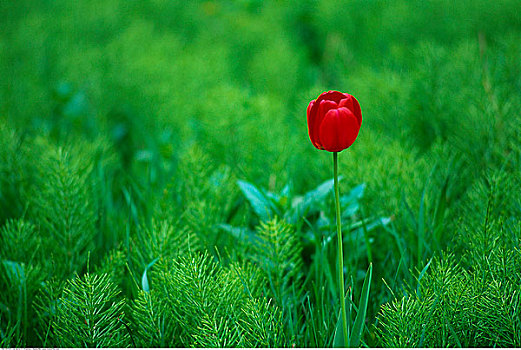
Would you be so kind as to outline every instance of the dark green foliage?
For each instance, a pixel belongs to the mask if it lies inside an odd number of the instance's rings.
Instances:
[[[96,234],[96,205],[89,176],[92,169],[92,164],[89,160],[81,157],[85,153],[73,154],[74,150],[69,150],[59,147],[43,144],[42,158],[36,168],[37,174],[35,182],[31,190],[31,213],[40,227],[44,249],[51,253],[50,259],[53,263],[52,270],[63,271],[68,275],[81,270],[85,263],[88,251],[94,249],[93,240]]]
[[[57,344],[58,340],[55,336],[54,328],[53,326],[57,316],[58,308],[60,304],[59,299],[62,293],[66,281],[62,281],[56,278],[50,278],[42,283],[38,292],[35,297],[35,300],[33,304],[38,323],[35,332],[38,337],[39,342],[45,346],[52,344]]]
[[[244,336],[242,340],[245,347],[287,347],[290,345],[287,342],[283,327],[282,316],[279,310],[271,302],[263,298],[255,299],[250,298],[242,310],[243,314],[239,322],[240,328],[243,332]]]
[[[229,168],[225,166],[217,167],[205,153],[199,147],[192,147],[182,158],[176,174],[172,180],[175,184],[170,184],[165,190],[160,212],[164,215],[169,214],[178,218],[177,226],[186,230],[188,235],[195,236],[188,244],[192,245],[192,249],[197,249],[196,244],[202,244],[204,248],[212,251],[216,248],[224,248],[228,242],[220,229],[219,224],[232,222],[237,210],[235,203],[237,192],[234,182],[234,177]]]
[[[382,345],[389,347],[441,347],[452,346],[475,347],[518,347],[520,343],[519,332],[521,325],[519,317],[520,305],[519,291],[520,275],[511,271],[521,264],[521,253],[516,250],[508,253],[501,252],[501,256],[495,256],[488,260],[490,266],[480,266],[477,271],[467,271],[456,264],[453,257],[443,259],[435,263],[419,284],[417,291],[383,306],[380,314],[379,332]]]
[[[0,256],[4,259],[14,261],[21,263],[30,264],[36,260],[37,261],[41,260],[40,252],[41,238],[38,234],[36,227],[32,224],[21,219],[17,220],[9,220],[0,230]]]
[[[0,326],[4,331],[13,333],[2,338],[6,346],[23,346],[31,341],[35,341],[32,336],[32,329],[35,325],[31,304],[35,293],[43,277],[41,263],[40,238],[37,233],[35,226],[23,220],[9,220],[0,231],[0,289],[3,291],[0,296]]]
[[[519,286],[521,282],[521,274],[518,268],[521,263],[521,252],[519,248],[521,232],[518,218],[521,214],[517,196],[519,185],[517,176],[509,176],[504,173],[491,175],[486,182],[477,184],[469,194],[470,199],[467,203],[473,207],[473,211],[465,211],[470,214],[463,219],[460,228],[455,234],[461,235],[463,247],[461,262],[457,263],[454,255],[439,257],[418,279],[416,290],[410,288],[406,295],[383,306],[379,318],[379,335],[384,346],[413,347],[439,347],[452,346],[475,347],[517,347],[521,345],[519,334],[521,327]],[[473,216],[482,219],[477,221]]]
[[[261,296],[262,286],[265,280],[260,271],[249,264],[232,263],[229,267],[223,266],[207,254],[189,253],[174,259],[164,259],[159,261],[152,279],[152,290],[141,292],[133,307],[139,342],[148,346],[195,346],[200,347],[224,345],[244,347],[255,346],[284,346],[284,328],[280,312],[272,302]]]
[[[120,249],[114,249],[107,253],[97,268],[96,273],[99,275],[107,274],[110,278],[111,282],[123,289],[125,285],[128,269],[127,268],[127,257],[125,253]]]
[[[186,228],[182,228],[166,220],[159,221],[152,219],[151,227],[142,227],[137,234],[136,242],[133,245],[136,250],[135,256],[138,263],[143,267],[150,263],[155,259],[164,258],[175,257],[199,246],[199,242],[197,236]]]
[[[257,236],[258,240],[250,252],[251,258],[263,271],[269,284],[267,291],[268,296],[273,296],[276,303],[282,311],[292,342],[296,342],[300,332],[299,327],[302,321],[302,315],[300,309],[303,292],[303,272],[302,245],[295,232],[294,228],[279,219],[275,218],[265,223],[262,223],[257,229]]]
[[[22,214],[24,207],[24,203],[21,196],[31,176],[27,169],[24,158],[21,153],[23,152],[22,143],[22,139],[17,133],[2,122],[0,122],[0,222],[4,223],[9,218],[14,218],[18,217]]]
[[[178,338],[179,344],[197,345],[197,341],[194,337],[204,316],[217,320],[223,317],[232,325],[235,332],[239,325],[239,320],[243,319],[243,309],[249,299],[256,296],[248,294],[255,291],[256,280],[251,281],[249,276],[243,277],[244,282],[239,278],[240,270],[223,269],[207,255],[190,255],[173,262],[170,272],[161,276],[157,283],[159,288],[165,290],[164,294],[172,305],[172,311],[176,320],[182,325]],[[269,343],[263,343],[266,347]],[[265,325],[256,325],[260,327]]]
[[[296,305],[290,305],[298,295],[289,295],[297,289],[299,289],[299,281],[302,277],[302,247],[293,229],[287,224],[275,218],[265,223],[261,223],[257,230],[258,244],[255,246],[252,258],[265,273],[270,283],[271,292],[281,307],[290,309]]]

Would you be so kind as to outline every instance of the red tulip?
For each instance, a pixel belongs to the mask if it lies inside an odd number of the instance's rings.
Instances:
[[[356,98],[349,94],[336,91],[329,91],[321,94],[317,99],[310,102],[307,109],[307,117],[309,137],[312,143],[317,149],[324,150],[331,152],[339,152],[351,146],[357,138],[362,121],[361,108]]]

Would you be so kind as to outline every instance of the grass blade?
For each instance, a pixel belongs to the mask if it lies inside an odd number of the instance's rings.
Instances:
[[[364,280],[361,297],[357,315],[355,321],[349,342],[349,347],[359,347],[363,329],[367,309],[369,294],[370,287],[372,276],[372,264],[370,264]]]

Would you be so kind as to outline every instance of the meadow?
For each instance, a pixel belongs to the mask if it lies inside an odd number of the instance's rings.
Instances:
[[[266,1],[130,1],[126,0],[0,1],[0,347],[331,347],[335,346],[406,347],[521,347],[521,17],[518,0],[361,1],[312,0]],[[306,120],[307,103],[328,89],[352,93],[361,104],[363,121],[357,141],[339,155],[345,286],[350,339],[338,337],[340,305],[331,153],[315,149],[309,139]]]

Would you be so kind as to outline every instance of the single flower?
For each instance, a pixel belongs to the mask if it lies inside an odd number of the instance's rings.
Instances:
[[[356,98],[349,94],[336,91],[329,91],[321,94],[317,99],[310,102],[307,109],[307,117],[309,137],[312,143],[317,149],[324,150],[331,152],[339,152],[351,146],[357,138],[362,122],[362,117],[360,105]]]

